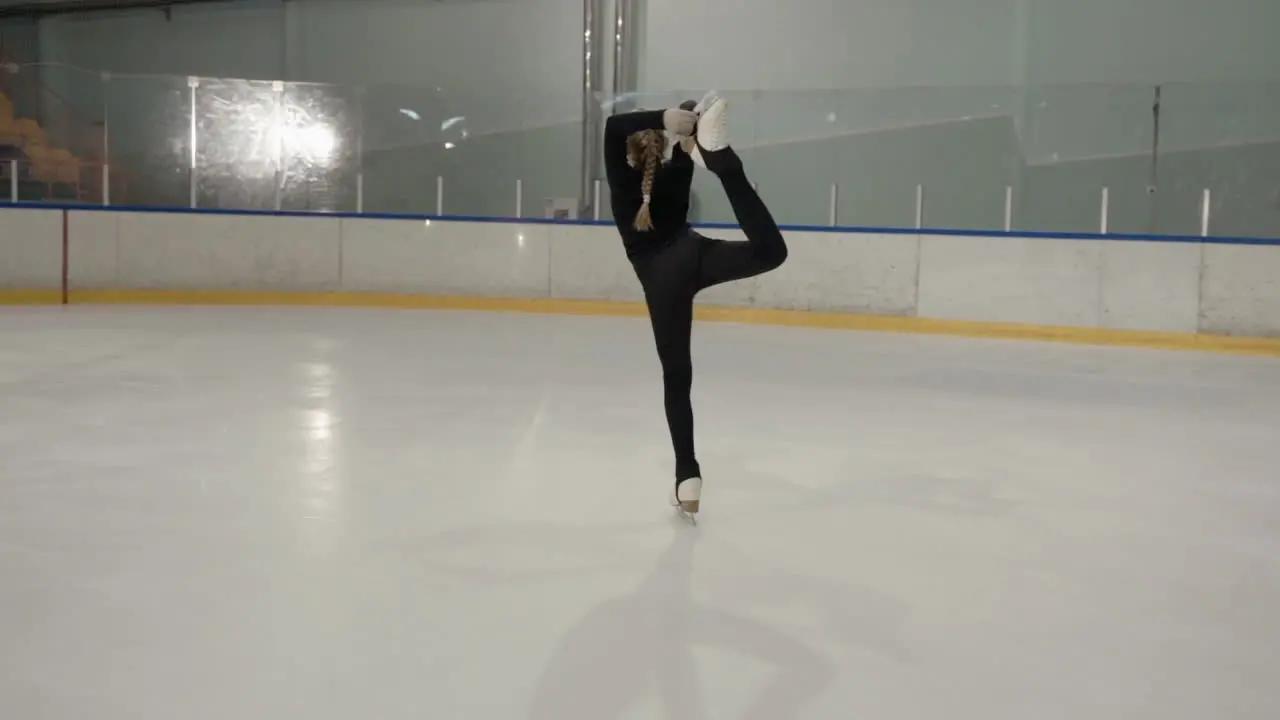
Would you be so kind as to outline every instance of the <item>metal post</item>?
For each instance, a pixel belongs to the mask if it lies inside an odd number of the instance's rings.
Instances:
[[[1211,217],[1211,190],[1207,188],[1203,190],[1201,214],[1201,237],[1208,237],[1210,231]]]
[[[436,197],[436,216],[444,216],[444,180],[443,176],[437,176]]]
[[[601,150],[600,126],[600,103],[598,97],[601,70],[599,20],[599,0],[583,0],[583,32],[582,107],[581,111],[582,133],[580,153],[581,166],[580,170],[581,182],[578,200],[580,206],[585,204],[590,196],[593,181],[597,175]],[[587,208],[580,207],[579,217],[585,216]]]
[[[1011,232],[1013,220],[1013,186],[1006,186],[1005,201],[1004,228],[1004,232]]]
[[[19,169],[17,159],[12,159],[9,161],[10,167],[10,196],[11,202],[15,204],[19,202]]]
[[[833,183],[830,188],[829,209],[829,225],[833,227],[837,226],[838,218],[838,185]]]
[[[613,81],[612,91],[616,99],[631,90],[631,40],[633,36],[631,10],[631,0],[614,0],[615,13],[613,47],[614,52]]]
[[[363,172],[358,172],[356,179],[356,210],[357,214],[362,214],[364,211],[364,177]]]
[[[1148,205],[1148,233],[1155,233],[1156,227],[1156,203],[1153,196],[1158,192],[1159,176],[1158,177],[1161,134],[1161,118],[1162,86],[1158,85],[1154,87],[1154,94],[1152,110],[1153,122],[1153,131],[1148,183],[1147,187]]]
[[[1100,234],[1105,235],[1109,233],[1109,187],[1103,187],[1102,191],[1100,217]]]
[[[190,108],[190,160],[189,165],[190,187],[190,208],[195,209],[198,204],[197,152],[197,100],[196,91],[199,85],[199,78],[191,75],[188,79]]]
[[[523,188],[522,179],[517,178],[516,183],[516,195],[515,202],[516,204],[514,217],[518,219],[523,218]]]
[[[110,176],[109,172],[110,160],[110,107],[109,103],[111,72],[103,72],[101,77],[103,85],[103,118],[102,141],[103,148],[102,157],[103,164],[102,173],[102,206],[110,206]]]
[[[918,184],[916,190],[915,223],[916,230],[923,229],[924,209],[924,188],[922,184]]]
[[[601,182],[598,178],[594,180],[593,199],[593,220],[598,221],[601,219],[601,210],[600,206],[601,192]]]

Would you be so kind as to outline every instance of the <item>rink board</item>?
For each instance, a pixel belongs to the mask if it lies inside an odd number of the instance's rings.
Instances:
[[[636,315],[644,313],[641,291],[612,227],[600,224],[388,218],[260,213],[186,212],[11,207],[0,210],[0,302],[61,302],[64,281],[69,302],[116,302],[357,305]],[[1280,352],[1280,243],[1252,241],[926,232],[802,229],[786,231],[791,258],[774,273],[712,289],[699,296],[699,316],[709,320],[1167,347]],[[705,234],[742,240],[735,229],[706,229]]]

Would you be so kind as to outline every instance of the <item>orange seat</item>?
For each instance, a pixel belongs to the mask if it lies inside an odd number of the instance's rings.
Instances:
[[[65,149],[49,147],[47,132],[32,118],[14,118],[12,102],[0,93],[0,145],[9,145],[22,148],[30,160],[32,179],[42,182],[56,182],[79,186],[84,162]]]
[[[55,181],[73,185],[79,184],[83,162],[75,157],[68,151],[61,148],[50,150],[48,157],[54,168]]]
[[[47,136],[44,130],[35,120],[28,118],[18,118],[11,124],[15,132],[25,140],[28,145],[45,145],[47,141]]]

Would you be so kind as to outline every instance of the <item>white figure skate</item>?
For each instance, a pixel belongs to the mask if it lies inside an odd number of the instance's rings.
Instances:
[[[693,147],[689,153],[694,161],[703,168],[707,168],[703,153],[711,153],[723,150],[729,146],[728,123],[728,101],[710,93],[698,105],[699,118],[692,143]]]
[[[670,499],[671,505],[677,509],[681,515],[696,524],[696,516],[700,508],[700,498],[702,486],[702,481],[699,476],[685,480],[672,488]]]

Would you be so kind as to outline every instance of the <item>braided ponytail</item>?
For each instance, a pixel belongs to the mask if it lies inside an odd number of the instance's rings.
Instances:
[[[633,224],[636,229],[642,231],[652,230],[651,201],[653,184],[665,150],[666,139],[661,131],[643,131],[628,137],[628,162],[634,167],[641,166],[643,170],[641,187],[643,202],[634,220]]]

